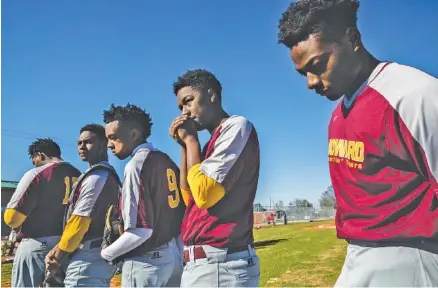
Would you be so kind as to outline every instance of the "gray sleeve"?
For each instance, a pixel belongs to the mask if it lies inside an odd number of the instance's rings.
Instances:
[[[141,179],[140,181],[143,163],[146,158],[148,153],[144,152],[139,152],[129,161],[125,167],[124,179],[122,187],[122,216],[124,223],[124,229],[126,230],[130,228],[137,228],[138,211],[141,191],[142,190]]]
[[[74,209],[73,214],[79,216],[90,217],[92,211],[95,203],[103,189],[108,178],[109,172],[105,170],[96,170],[86,177],[82,182],[80,188],[79,197],[75,205]]]
[[[31,188],[32,184],[35,180],[38,175],[38,171],[35,170],[37,169],[31,169],[31,170],[24,174],[24,175],[20,180],[17,187],[14,192],[6,208],[11,209],[16,209],[18,205],[19,207],[19,202],[24,202],[24,198]]]
[[[253,124],[243,117],[237,116],[229,120],[223,127],[220,135],[214,144],[214,150],[213,154],[202,162],[200,167],[200,171],[217,182],[222,184],[225,179],[246,145],[253,128]]]

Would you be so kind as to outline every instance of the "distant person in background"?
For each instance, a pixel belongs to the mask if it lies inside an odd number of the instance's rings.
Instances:
[[[279,25],[279,42],[288,47],[297,72],[307,78],[307,87],[333,102],[341,99],[333,112],[329,127],[329,143],[328,156],[331,178],[337,201],[336,224],[338,237],[347,240],[349,244],[344,266],[335,286],[358,287],[380,287],[384,286],[415,287],[438,287],[438,79],[415,68],[395,63],[379,61],[364,46],[357,24],[358,0],[303,0],[298,2],[293,2],[282,16]]]
[[[107,144],[107,139],[105,135],[105,129],[102,125],[90,124],[81,128],[79,137],[77,141],[77,151],[82,161],[88,162],[89,167],[78,179],[73,188],[69,198],[68,211],[65,220],[66,225],[59,243],[46,255],[46,264],[50,273],[50,268],[54,267],[52,274],[58,270],[62,260],[68,256],[68,261],[64,283],[66,287],[86,286],[91,287],[108,287],[116,268],[100,257],[103,229],[105,225],[106,213],[109,206],[118,204],[121,185],[117,173],[108,161]]]
[[[50,138],[45,139],[38,139],[29,146],[29,154],[35,167],[27,172],[20,181],[7,206],[4,217],[5,223],[13,229],[20,229],[23,238],[18,246],[13,263],[12,276],[12,287],[37,287],[43,283],[45,268],[44,257],[58,242],[62,233],[64,214],[73,182],[81,173],[70,164],[62,160],[60,147]]]

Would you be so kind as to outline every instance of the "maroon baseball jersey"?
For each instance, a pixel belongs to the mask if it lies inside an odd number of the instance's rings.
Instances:
[[[179,170],[177,165],[164,153],[154,149],[151,143],[146,143],[137,147],[134,151],[131,159],[127,164],[125,168],[124,179],[122,187],[121,203],[122,215],[124,223],[124,229],[135,228],[146,228],[153,229],[152,236],[144,243],[135,249],[129,252],[128,255],[140,255],[164,244],[180,234],[180,230],[185,207],[179,188]]]
[[[197,207],[192,196],[190,197],[183,221],[181,233],[183,242],[186,246],[195,245],[207,245],[227,248],[253,244],[253,204],[258,184],[260,159],[258,137],[254,125],[242,116],[232,116],[223,122],[215,131],[203,150],[203,159],[200,169],[202,173],[223,185],[226,194],[217,204],[208,209],[201,209]]]
[[[338,237],[343,239],[371,241],[398,240],[409,238],[433,238],[438,240],[438,109],[438,79],[414,68],[393,63],[381,63],[353,97],[351,107],[342,101],[334,111],[329,126],[329,161],[330,173],[337,201],[336,222]]]
[[[29,170],[21,179],[10,201],[7,206],[7,208],[13,209],[27,216],[22,226],[21,231],[26,238],[33,238],[61,235],[63,230],[63,221],[66,208],[68,204],[69,195],[73,184],[77,179],[81,173],[77,169],[67,162],[59,162],[55,163],[51,163]]]

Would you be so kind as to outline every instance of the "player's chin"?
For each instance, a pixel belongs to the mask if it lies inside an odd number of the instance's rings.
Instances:
[[[341,93],[336,93],[331,91],[327,93],[324,93],[323,96],[325,96],[328,100],[332,101],[336,101],[342,97],[344,95]]]
[[[195,119],[194,118],[195,126],[195,127],[197,131],[201,131],[207,129],[204,127],[206,126],[202,124],[199,120]]]
[[[120,160],[126,160],[124,159],[128,158],[129,154],[114,153],[112,154]]]

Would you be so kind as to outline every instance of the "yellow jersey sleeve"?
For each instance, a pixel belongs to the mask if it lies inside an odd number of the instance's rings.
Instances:
[[[73,214],[68,221],[60,241],[58,247],[62,250],[70,253],[76,250],[79,246],[81,242],[91,223],[91,217],[79,216]]]
[[[202,209],[207,209],[213,206],[222,199],[225,195],[225,191],[224,187],[213,179],[207,176],[200,171],[200,163],[193,166],[188,172],[187,178],[190,187],[191,193],[197,206]]]
[[[6,209],[4,216],[4,222],[10,227],[14,229],[21,226],[25,220],[27,216],[18,211],[14,209],[8,208],[10,209]]]

